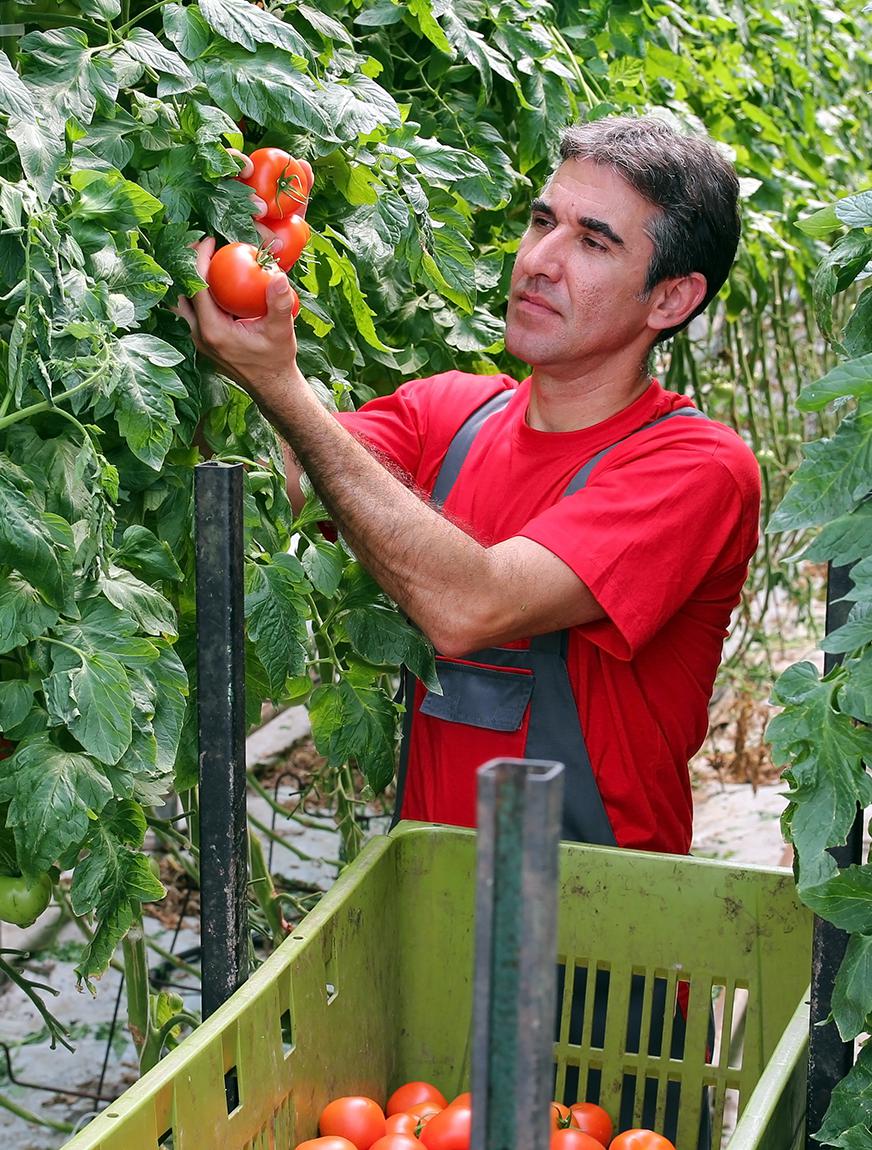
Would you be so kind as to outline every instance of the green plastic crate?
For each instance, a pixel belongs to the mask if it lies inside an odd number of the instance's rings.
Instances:
[[[220,1010],[71,1141],[66,1150],[285,1150],[315,1134],[319,1111],[331,1097],[360,1092],[381,1100],[406,1079],[431,1079],[449,1096],[469,1087],[475,836],[470,831],[408,823],[373,841],[282,946]],[[679,1082],[683,1093],[677,1150],[696,1150],[695,1132],[703,1086],[711,1086],[717,1114],[729,1092],[737,1092],[742,1115],[729,1150],[793,1150],[802,1144],[807,1014],[803,1001],[810,968],[811,918],[797,902],[791,873],[689,858],[562,844],[558,960],[566,969],[560,1037],[555,1046],[558,1098],[569,1081],[600,1074],[600,1102],[614,1113],[625,1073],[656,1083]],[[630,978],[644,975],[646,1010],[655,978],[665,979],[671,996],[679,979],[690,984],[684,1058],[625,1052]],[[581,1035],[569,1033],[569,1001],[574,969],[586,966],[611,972],[604,1040],[594,1046],[588,1008]],[[728,1042],[715,1044],[716,1059],[706,1060],[712,990],[722,987],[729,1031],[733,1004],[747,992],[742,1055]],[[638,1049],[650,1050],[645,1023]],[[228,1114],[228,1097],[239,1102]]]

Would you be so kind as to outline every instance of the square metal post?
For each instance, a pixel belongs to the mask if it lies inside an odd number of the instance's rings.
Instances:
[[[242,465],[207,462],[195,467],[197,639],[198,649],[199,821],[201,920],[202,1013],[206,1018],[245,981],[248,971],[248,947],[246,897],[247,871],[243,584]]]
[[[558,850],[563,794],[563,764],[551,762],[506,759],[487,762],[478,770],[478,825],[472,1068],[472,1150],[547,1150],[550,1137],[549,1103],[553,1090],[553,1030],[555,1017]]]

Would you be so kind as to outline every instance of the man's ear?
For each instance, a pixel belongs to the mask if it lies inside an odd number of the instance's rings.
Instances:
[[[685,276],[663,280],[654,287],[651,294],[651,308],[647,322],[649,327],[657,331],[669,329],[681,325],[696,309],[704,298],[707,290],[707,282],[702,273],[692,272]]]

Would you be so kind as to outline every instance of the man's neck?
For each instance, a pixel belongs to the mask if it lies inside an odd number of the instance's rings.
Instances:
[[[563,432],[586,429],[602,422],[629,406],[645,392],[653,380],[646,370],[637,371],[623,381],[600,373],[579,376],[568,380],[534,368],[531,374],[531,389],[527,415],[527,424],[536,431]]]

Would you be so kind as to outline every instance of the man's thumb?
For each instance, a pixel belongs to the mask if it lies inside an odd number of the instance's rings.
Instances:
[[[274,275],[267,287],[268,302],[280,313],[290,312],[292,299],[289,281],[284,273]]]

